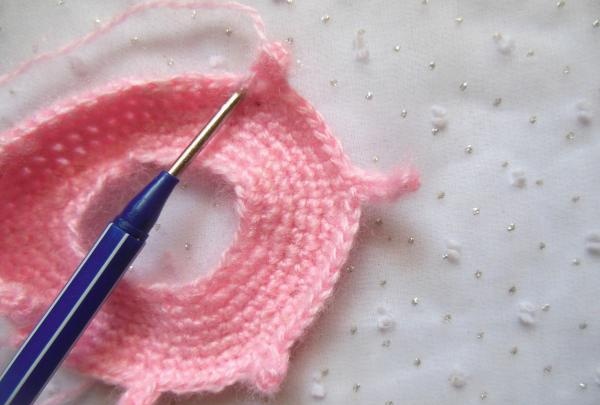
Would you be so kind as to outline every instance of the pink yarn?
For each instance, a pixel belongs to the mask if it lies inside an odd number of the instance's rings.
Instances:
[[[262,44],[250,78],[233,75],[185,75],[154,81],[122,81],[56,104],[0,136],[0,226],[3,230],[0,245],[0,312],[9,317],[24,338],[82,258],[93,236],[114,213],[98,218],[93,214],[104,197],[119,202],[126,200],[138,185],[132,179],[122,195],[107,195],[106,185],[117,179],[128,179],[145,164],[165,167],[221,103],[245,80],[249,91],[220,132],[188,170],[213,172],[234,186],[240,223],[233,242],[212,274],[182,285],[139,285],[125,278],[78,342],[67,361],[77,371],[125,388],[120,405],[150,405],[164,392],[184,393],[215,392],[239,381],[266,393],[275,393],[287,371],[290,349],[322,308],[325,300],[330,296],[358,229],[362,203],[394,198],[419,187],[418,175],[410,168],[398,169],[390,175],[368,173],[353,166],[318,112],[289,86],[285,76],[290,57],[282,43]],[[141,10],[162,6],[198,8],[200,4],[182,5],[171,0],[134,6],[106,26],[48,56],[39,56],[37,61],[70,51]],[[25,71],[34,64],[29,62],[0,79],[0,84]],[[263,27],[257,13],[246,6],[226,4],[252,14],[258,27]]]

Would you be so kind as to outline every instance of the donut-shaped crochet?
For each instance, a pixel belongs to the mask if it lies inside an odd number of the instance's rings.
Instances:
[[[290,349],[322,308],[325,300],[330,296],[358,229],[362,204],[373,200],[392,199],[419,186],[418,176],[408,167],[387,175],[369,173],[353,167],[320,115],[289,86],[285,75],[290,55],[284,45],[273,43],[263,45],[253,69],[246,96],[211,143],[189,169],[193,171],[208,170],[233,185],[239,224],[232,244],[223,255],[217,268],[207,275],[182,285],[140,284],[124,278],[74,348],[67,361],[76,370],[125,389],[121,404],[151,404],[166,390],[177,393],[214,392],[239,381],[266,393],[275,392],[286,374]],[[0,311],[14,323],[21,339],[26,336],[83,257],[91,242],[90,238],[110,216],[84,221],[106,184],[129,174],[142,163],[166,166],[244,78],[227,74],[215,76],[185,75],[157,81],[123,81],[55,105],[0,136]],[[132,161],[130,151],[143,158],[143,162]]]

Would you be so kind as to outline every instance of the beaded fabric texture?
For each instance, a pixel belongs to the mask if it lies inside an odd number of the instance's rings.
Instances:
[[[164,392],[186,393],[218,391],[239,381],[267,394],[276,392],[287,371],[290,348],[314,319],[331,293],[358,229],[362,203],[394,199],[419,187],[419,177],[410,167],[400,168],[388,175],[368,173],[353,166],[319,114],[287,84],[286,73],[290,59],[289,51],[280,43],[263,43],[249,78],[236,75],[185,75],[149,82],[123,81],[54,105],[0,136],[0,227],[4,230],[0,243],[0,310],[18,330],[15,345],[27,335],[82,259],[99,227],[111,218],[94,218],[95,207],[112,181],[132,175],[143,165],[166,166],[223,101],[243,83],[249,88],[246,96],[189,171],[216,173],[233,186],[239,223],[232,245],[224,253],[215,271],[183,285],[143,285],[123,279],[67,358],[67,364],[82,373],[125,388],[120,405],[151,404]],[[133,184],[120,191],[125,199],[136,191]]]

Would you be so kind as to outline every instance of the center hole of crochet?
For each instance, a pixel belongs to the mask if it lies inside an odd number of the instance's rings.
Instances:
[[[233,209],[234,195],[232,189],[225,185],[221,179],[206,172],[184,177],[174,191],[162,212],[160,218],[151,232],[144,249],[136,259],[128,273],[128,277],[144,283],[162,282],[180,284],[192,281],[206,275],[216,268],[223,253],[231,244],[238,221]]]
[[[220,178],[205,170],[192,166],[184,174],[164,208],[156,224],[150,233],[146,245],[127,272],[125,278],[137,284],[153,284],[157,283],[184,284],[205,276],[216,268],[223,253],[231,244],[238,220],[233,208],[235,197],[232,188]],[[128,199],[160,170],[160,166],[144,165],[131,173],[125,173],[117,179],[108,180],[97,194],[90,207],[106,207],[113,212],[110,217],[102,219],[96,217],[88,218],[100,232],[108,221],[122,208]],[[127,198],[119,197],[127,194]]]

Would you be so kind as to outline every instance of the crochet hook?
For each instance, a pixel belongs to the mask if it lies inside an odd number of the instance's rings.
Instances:
[[[141,249],[169,196],[179,181],[178,177],[242,98],[245,91],[241,90],[232,94],[205,126],[186,148],[167,171],[162,171],[126,205],[124,209],[105,229],[45,314],[20,348],[0,377],[0,405],[27,405],[34,401],[52,376],[95,314]]]

